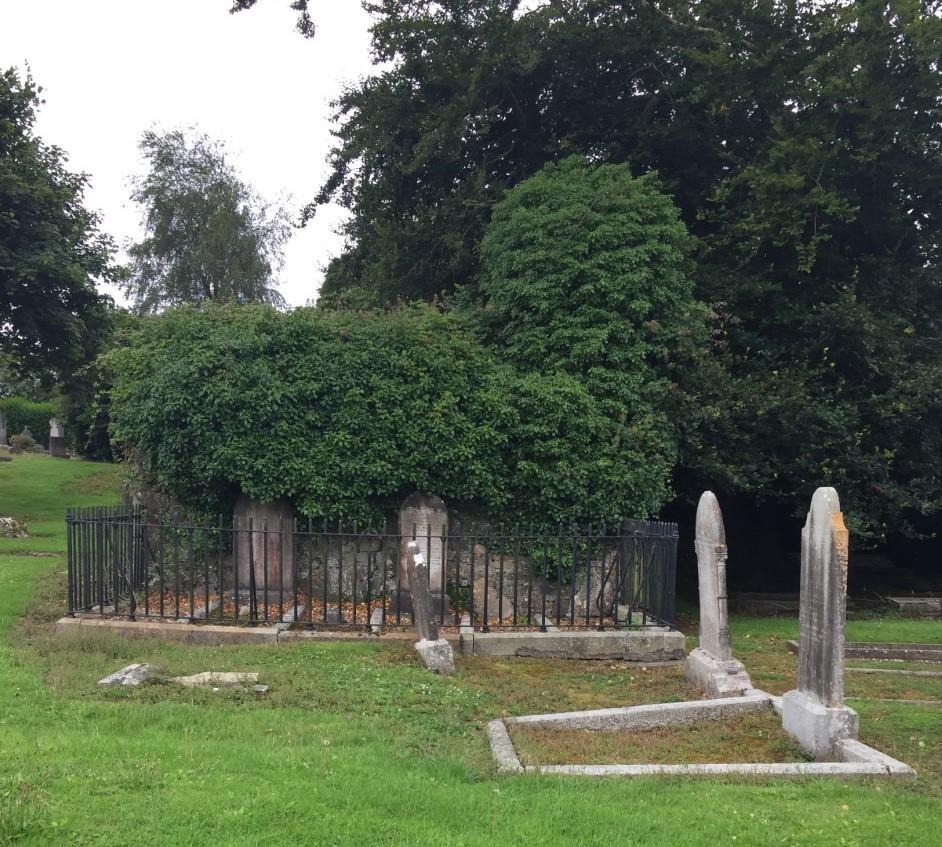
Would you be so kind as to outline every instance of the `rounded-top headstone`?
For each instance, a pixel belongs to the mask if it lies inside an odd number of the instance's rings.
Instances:
[[[838,495],[834,488],[822,487],[815,490],[802,534],[802,550],[800,604],[800,637],[798,687],[800,691],[810,694],[825,706],[834,708],[843,706],[844,631],[846,618],[846,599],[849,535],[844,522]]]
[[[695,519],[695,546],[697,558],[700,607],[700,647],[717,660],[725,661],[732,657],[732,653],[729,633],[726,591],[726,538],[721,509],[713,491],[704,491],[700,498]]]

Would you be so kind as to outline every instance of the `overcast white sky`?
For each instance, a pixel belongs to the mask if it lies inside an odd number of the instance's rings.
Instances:
[[[142,131],[152,125],[169,128],[192,125],[226,142],[242,175],[268,200],[290,195],[295,210],[310,200],[327,173],[326,158],[331,141],[330,102],[344,86],[370,73],[368,17],[357,0],[330,0],[311,4],[318,31],[313,40],[303,39],[294,29],[296,17],[287,0],[261,0],[255,9],[235,15],[228,14],[229,0],[0,0],[0,67],[30,65],[34,80],[45,88],[37,127],[41,138],[66,150],[71,170],[87,172],[92,180],[86,204],[103,212],[103,228],[121,243],[140,234],[138,208],[129,201],[128,177],[142,170],[136,143]],[[279,287],[289,304],[300,305],[315,298],[326,262],[341,249],[342,241],[333,232],[343,217],[340,209],[322,209],[306,228],[297,232],[288,245]]]

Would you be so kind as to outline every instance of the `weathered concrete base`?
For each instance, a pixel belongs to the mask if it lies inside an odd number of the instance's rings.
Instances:
[[[650,729],[654,727],[688,725],[704,721],[730,719],[745,713],[771,709],[771,697],[762,691],[749,696],[657,704],[649,704],[631,707],[532,715],[505,719],[506,724],[533,727],[605,731]]]
[[[492,755],[498,767],[498,771],[502,773],[520,773],[524,770],[517,755],[504,722],[500,720],[493,720],[488,725],[487,729]]]
[[[436,640],[421,640],[416,643],[415,647],[427,669],[435,673],[448,674],[454,673],[454,659],[451,644],[445,639],[441,638]]]
[[[525,772],[530,773],[599,777],[612,776],[626,777],[683,776],[722,777],[726,776],[795,778],[808,777],[874,777],[883,776],[911,778],[916,775],[910,768],[905,771],[890,770],[882,765],[871,763],[829,762],[808,763],[739,763],[632,765],[552,765],[524,768]]]
[[[735,659],[724,661],[718,660],[701,648],[697,647],[688,654],[685,665],[685,676],[687,681],[699,688],[712,698],[736,697],[753,688],[751,680],[742,663]]]
[[[205,687],[220,688],[218,687],[240,687],[247,683],[258,684],[259,676],[258,672],[214,672],[208,671],[186,676],[173,677],[171,681],[188,688]]]
[[[942,644],[921,643],[863,642],[845,642],[844,659],[919,661],[938,663],[942,662]],[[788,640],[786,644],[788,651],[798,654],[799,645],[797,640]]]
[[[782,726],[786,733],[796,740],[805,752],[813,756],[819,761],[833,756],[838,742],[850,739],[856,739],[858,734],[859,718],[855,711],[846,707],[838,708],[827,708],[804,693],[794,689],[785,694],[782,701]]]
[[[594,631],[518,632],[475,633],[469,622],[456,632],[442,633],[442,638],[454,645],[461,654],[491,657],[513,656],[576,659],[623,660],[653,664],[680,660],[684,654],[684,637],[681,633],[663,628],[641,630],[601,632]],[[194,623],[186,621],[128,621],[93,615],[77,615],[60,619],[55,626],[57,634],[65,636],[109,632],[126,637],[165,640],[194,644],[216,645],[246,643],[286,643],[292,641],[414,641],[414,632],[394,631],[379,634],[379,623],[371,624],[371,632],[350,629],[327,631],[321,630],[287,629],[288,623],[252,626]]]
[[[559,630],[550,632],[512,631],[466,633],[461,650],[468,655],[500,657],[509,656],[541,658],[588,659],[601,660],[623,660],[641,662],[677,661],[684,657],[685,638],[681,632],[658,627],[640,630],[587,631],[577,630],[571,631]]]

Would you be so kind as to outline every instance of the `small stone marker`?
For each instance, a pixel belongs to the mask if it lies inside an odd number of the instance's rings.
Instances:
[[[0,408],[0,446],[5,446],[8,444],[7,437],[7,424],[4,411]]]
[[[433,672],[449,674],[454,671],[453,651],[448,641],[440,638],[438,625],[435,620],[432,599],[428,588],[427,571],[423,555],[416,541],[409,541],[406,546],[406,565],[412,592],[414,621],[419,639],[415,646],[426,667]]]
[[[688,681],[702,689],[712,698],[739,696],[754,686],[742,663],[733,657],[728,622],[726,570],[727,550],[724,523],[717,499],[711,491],[704,491],[699,500],[695,524],[696,530],[695,547],[697,556],[700,606],[700,644],[688,656],[685,666],[685,675]]]
[[[54,417],[49,422],[50,429],[49,442],[49,455],[62,458],[68,458],[64,429],[58,419]]]
[[[5,444],[0,444],[0,462],[13,462],[13,455],[9,446]]]
[[[820,759],[832,753],[838,741],[857,738],[859,718],[856,712],[844,706],[843,688],[844,639],[849,538],[836,489],[825,487],[815,492],[802,534],[798,689],[785,693],[782,703],[783,728],[809,753]]]
[[[236,551],[238,562],[238,587],[242,592],[251,590],[253,570],[256,602],[260,608],[264,600],[264,592],[267,583],[269,604],[279,603],[283,594],[287,603],[294,591],[294,542],[293,527],[294,511],[292,505],[286,500],[263,502],[242,494],[236,502],[234,513],[237,540]]]
[[[151,665],[144,663],[136,663],[127,666],[99,680],[97,685],[108,686],[137,686],[147,681],[154,674],[154,669]]]

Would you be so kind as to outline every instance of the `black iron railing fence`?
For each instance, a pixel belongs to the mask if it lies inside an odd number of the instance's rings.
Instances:
[[[625,520],[617,527],[563,528],[499,527],[480,533],[437,535],[412,528],[403,535],[361,527],[296,521],[272,523],[219,519],[214,524],[187,522],[170,514],[152,515],[122,506],[68,510],[68,613],[251,624],[283,622],[317,628],[370,628],[411,625],[411,596],[402,562],[405,542],[415,539],[423,549],[428,564],[430,586],[440,622],[446,626],[469,625],[484,631],[501,628],[620,628],[674,623],[677,524]]]

